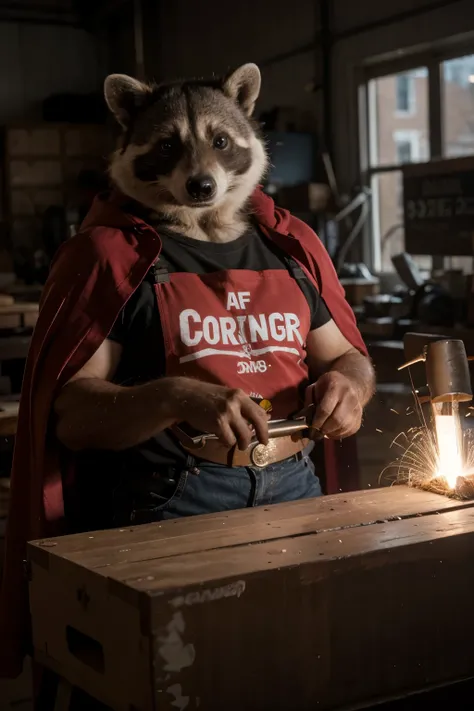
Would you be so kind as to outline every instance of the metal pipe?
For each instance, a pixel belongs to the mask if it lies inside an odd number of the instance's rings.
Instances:
[[[286,436],[298,433],[308,429],[308,423],[307,418],[303,417],[293,419],[269,421],[268,426],[269,439]],[[202,441],[213,440],[218,439],[217,435],[205,433],[198,438]]]
[[[293,419],[268,421],[268,433],[270,439],[287,436],[299,433],[310,428],[311,421],[314,407],[308,408],[306,416],[301,416]],[[189,448],[198,448],[204,446],[205,442],[210,440],[213,441],[219,439],[216,435],[211,433],[199,432],[192,434],[186,432],[181,426],[176,425],[171,429],[180,442]],[[312,435],[318,436],[319,431],[312,429]],[[254,444],[257,440],[254,437],[252,441]],[[320,434],[321,438],[324,435]]]

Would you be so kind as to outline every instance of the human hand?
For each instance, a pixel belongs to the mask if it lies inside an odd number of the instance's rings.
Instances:
[[[257,404],[240,389],[233,389],[188,378],[177,378],[173,390],[173,395],[175,400],[177,421],[187,422],[194,428],[200,431],[215,434],[223,444],[230,448],[236,444],[240,450],[245,450],[249,445],[254,433],[261,444],[268,444],[268,416],[264,409]]]
[[[358,393],[351,380],[342,373],[335,371],[329,371],[321,376],[317,381],[306,389],[305,402],[306,406],[314,405],[314,414],[312,420],[312,427],[332,439],[339,439],[355,434],[361,426],[363,409],[360,403]]]

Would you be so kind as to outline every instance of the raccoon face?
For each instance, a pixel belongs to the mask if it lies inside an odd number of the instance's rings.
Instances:
[[[122,192],[154,210],[171,214],[181,208],[192,209],[201,213],[218,208],[233,205],[237,210],[243,205],[262,177],[267,164],[264,145],[251,118],[260,87],[260,72],[256,65],[246,64],[221,81],[195,81],[159,86],[150,86],[124,75],[111,75],[105,81],[105,95],[108,105],[123,129],[120,148],[112,156],[110,169],[111,177]]]

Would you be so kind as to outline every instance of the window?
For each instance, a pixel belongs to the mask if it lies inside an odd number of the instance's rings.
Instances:
[[[414,79],[409,73],[397,75],[395,80],[396,100],[396,111],[399,113],[414,113],[415,107],[416,97],[414,83]]]
[[[474,155],[474,54],[442,62],[442,104],[444,157],[452,157]]]
[[[412,143],[408,140],[400,140],[396,142],[397,152],[397,162],[404,164],[405,163],[410,163],[412,160]]]
[[[430,54],[423,54],[423,63],[413,55],[413,66],[407,66],[407,58],[370,66],[362,92],[363,142],[361,157],[365,182],[372,187],[372,223],[370,233],[371,254],[368,260],[375,271],[393,271],[391,257],[404,249],[402,165],[426,161],[433,157],[453,157],[474,155],[474,54],[456,52],[457,56],[442,56],[437,49]],[[450,260],[458,268],[472,270],[472,257],[455,257]],[[413,255],[420,267],[430,269],[433,257]]]
[[[416,130],[395,130],[393,136],[395,146],[396,164],[403,164],[420,161],[420,133]]]
[[[391,257],[403,250],[404,239],[403,230],[403,197],[401,168],[404,164],[423,161],[429,158],[428,76],[428,68],[420,67],[411,71],[378,77],[370,81],[367,86],[367,106],[369,143],[368,176],[372,190],[372,262],[376,270],[393,271]]]

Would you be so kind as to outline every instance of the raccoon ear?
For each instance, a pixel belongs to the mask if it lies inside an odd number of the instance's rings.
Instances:
[[[126,129],[130,124],[131,119],[133,115],[144,103],[151,90],[147,85],[129,76],[120,74],[112,74],[105,79],[104,86],[104,93],[107,105],[121,126]]]
[[[225,94],[236,101],[247,116],[251,116],[260,91],[261,83],[261,75],[257,64],[249,63],[242,66],[229,75],[224,81],[223,88]]]

